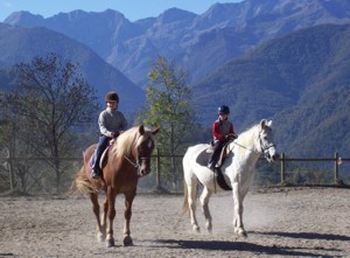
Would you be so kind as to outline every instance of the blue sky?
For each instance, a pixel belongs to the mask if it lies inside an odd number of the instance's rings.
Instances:
[[[190,11],[199,14],[204,12],[212,5],[218,2],[222,3],[231,2],[240,2],[243,0],[0,0],[0,21],[2,21],[13,12],[22,10],[29,11],[34,14],[39,14],[45,17],[48,17],[56,14],[60,12],[69,12],[73,10],[80,9],[86,11],[93,11],[98,12],[103,11],[109,8],[116,10],[124,14],[126,18],[132,21],[142,18],[157,16],[165,10],[174,7]]]

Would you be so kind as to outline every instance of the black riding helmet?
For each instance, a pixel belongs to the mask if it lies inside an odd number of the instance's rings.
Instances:
[[[115,102],[119,103],[119,97],[117,93],[113,91],[108,92],[105,96],[105,100],[106,102],[111,101],[117,101]]]
[[[228,106],[224,105],[223,105],[219,107],[218,110],[218,114],[224,114],[228,115],[230,112],[230,110]]]

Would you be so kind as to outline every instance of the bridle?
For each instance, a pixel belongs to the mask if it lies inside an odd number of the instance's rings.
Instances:
[[[133,166],[138,169],[140,167],[139,163],[133,161],[128,157],[126,156],[128,155],[124,155],[124,158]]]
[[[268,144],[264,144],[264,143],[261,136],[262,130],[259,133],[258,137],[259,137],[260,152],[249,148],[234,141],[233,140],[233,144],[234,144],[247,150],[254,153],[259,154],[264,154],[265,157],[268,157],[269,153],[270,152],[268,152],[270,148],[275,147],[275,145],[274,143]],[[229,152],[233,152],[233,147],[232,149],[231,148]]]
[[[142,161],[147,161],[151,159],[151,155],[147,156],[139,156],[139,152],[137,150],[136,154],[136,158],[134,162],[131,158],[126,155],[124,155],[124,157],[134,168],[139,169],[140,169]]]
[[[136,168],[140,168],[141,164],[140,166],[142,160],[149,160],[152,158],[150,157],[139,157],[137,160],[138,162],[133,161],[133,160],[125,155],[124,156],[124,157],[130,164]]]
[[[259,134],[259,142],[261,150],[261,153],[263,153],[265,158],[270,158],[269,149],[276,146],[275,145],[274,143],[268,144],[264,144],[264,142],[262,140],[261,135],[262,131],[260,131]]]

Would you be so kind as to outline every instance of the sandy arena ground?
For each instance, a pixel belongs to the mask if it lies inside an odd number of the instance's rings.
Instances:
[[[203,226],[200,233],[192,232],[189,217],[181,215],[182,195],[138,195],[134,202],[131,228],[134,246],[124,248],[121,243],[123,221],[122,214],[123,196],[117,196],[117,214],[114,226],[115,231],[116,247],[106,248],[104,243],[97,242],[95,236],[95,223],[89,199],[80,197],[59,198],[29,197],[0,197],[0,257],[145,257],[264,257],[271,256],[280,257],[284,256],[293,257],[350,257],[350,189],[293,189],[275,190],[262,193],[249,193],[245,201],[245,225],[249,238],[236,239],[232,232],[232,201],[230,193],[222,193],[214,195],[209,202],[213,218],[213,234],[208,234]],[[200,225],[204,226],[203,216],[199,208],[197,213]]]

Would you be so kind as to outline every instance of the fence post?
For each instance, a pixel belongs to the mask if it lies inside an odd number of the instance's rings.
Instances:
[[[285,161],[286,163],[285,157],[285,153],[283,153],[281,154],[280,163],[280,184],[283,185],[285,184],[285,164],[286,166]]]
[[[8,159],[9,178],[10,190],[12,193],[14,190],[14,173],[13,169],[14,167],[13,163],[13,159],[11,155],[10,156]]]
[[[337,184],[335,185],[339,184],[339,167],[338,162],[339,156],[338,152],[335,152],[334,159],[335,159],[334,166],[334,184]]]
[[[156,148],[156,188],[159,189],[161,188],[160,170],[160,155],[159,148]]]

